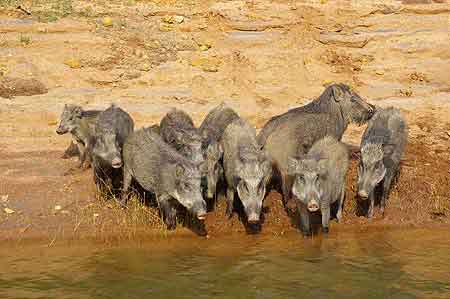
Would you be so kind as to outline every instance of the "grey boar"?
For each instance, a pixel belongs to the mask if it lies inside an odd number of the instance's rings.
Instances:
[[[338,140],[341,140],[343,134],[349,124],[353,122],[358,124],[362,124],[372,117],[375,110],[374,106],[365,101],[345,84],[333,84],[325,89],[321,96],[310,103],[304,106],[292,109],[281,115],[274,117],[265,124],[258,136],[258,142],[268,151],[272,158],[274,163],[274,168],[281,181],[281,190],[285,203],[289,200],[291,188],[292,180],[287,173],[287,165],[288,157],[300,154],[306,154],[313,144],[318,140],[328,135],[333,136]]]
[[[160,133],[163,139],[166,142],[172,146],[182,154],[193,161],[199,163],[203,161],[202,147],[202,140],[196,129],[192,120],[188,114],[181,110],[174,108],[163,117],[160,123]]]
[[[343,204],[345,193],[345,179],[348,168],[349,160],[348,148],[333,137],[328,136],[316,142],[305,156],[299,159],[289,158],[289,174],[294,176],[294,182],[292,186],[292,191],[293,197],[300,215],[300,222],[302,230],[305,235],[311,235],[311,224],[310,217],[312,212],[320,211],[322,216],[322,232],[328,233],[329,227],[331,204],[338,202],[338,208],[336,217],[338,221],[341,221]]]
[[[151,130],[141,129],[130,135],[125,144],[123,150],[124,167],[123,172],[124,181],[123,185],[122,204],[126,205],[127,193],[133,178],[146,190],[155,194],[158,203],[162,211],[164,220],[169,229],[174,229],[176,226],[176,207],[174,200],[178,202],[194,215],[200,220],[204,220],[206,213],[206,204],[203,199],[201,192],[201,166],[186,158],[169,145],[163,141],[161,137]]]
[[[123,164],[122,157],[122,151],[123,145],[126,139],[133,131],[134,127],[134,123],[131,117],[124,110],[112,104],[109,108],[99,114],[95,127],[94,137],[92,139],[92,151],[94,174],[94,178],[97,185],[100,188],[111,183],[113,184],[113,188],[117,188],[117,177],[121,178],[122,172],[121,168]]]
[[[215,196],[218,182],[223,178],[223,169],[221,161],[223,152],[220,142],[223,133],[228,125],[235,120],[239,119],[239,115],[224,103],[221,103],[207,114],[199,128],[199,133],[202,137],[202,147],[205,153],[206,153],[205,158],[207,162],[207,197],[212,198]]]
[[[381,190],[380,207],[380,211],[384,216],[385,206],[393,179],[399,171],[399,165],[407,143],[408,135],[408,130],[406,121],[398,109],[392,108],[378,110],[370,121],[363,135],[361,143],[361,159],[358,168],[358,197],[364,200],[370,199],[367,215],[368,219],[373,217],[375,198],[375,187],[380,186]]]
[[[224,103],[221,103],[207,114],[207,115],[200,126],[199,129],[200,134],[207,143],[218,142],[221,138],[227,126],[235,120],[240,119],[239,115],[231,108]]]
[[[91,161],[90,152],[90,142],[93,134],[95,123],[101,111],[99,110],[84,110],[81,106],[66,104],[60,117],[60,121],[56,130],[56,133],[60,135],[70,133],[77,146],[80,163],[79,168],[90,166],[89,165]],[[66,150],[63,158],[70,156],[76,151],[73,148],[73,141]]]
[[[227,202],[227,215],[231,218],[233,205],[234,197],[236,191],[242,203],[248,222],[250,224],[259,222],[262,205],[266,191],[266,187],[271,175],[271,162],[267,153],[261,150],[256,140],[256,134],[255,129],[242,119],[237,119],[227,126],[221,138],[221,143],[223,150],[223,159],[224,171],[227,184],[227,190],[226,194]]]

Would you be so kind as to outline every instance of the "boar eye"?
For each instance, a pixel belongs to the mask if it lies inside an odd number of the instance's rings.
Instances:
[[[305,179],[303,174],[299,174],[298,177],[298,179],[302,182],[304,182]]]

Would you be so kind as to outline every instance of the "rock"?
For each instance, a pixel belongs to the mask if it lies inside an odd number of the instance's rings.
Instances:
[[[195,67],[200,67],[203,71],[210,72],[217,72],[219,67],[220,61],[216,59],[212,59],[204,58],[205,57],[201,58],[194,59],[191,61],[191,65]]]
[[[15,96],[29,96],[48,93],[48,90],[44,84],[37,80],[33,78],[27,79],[7,77],[0,77],[0,97],[7,98],[11,98]]]
[[[0,198],[3,203],[6,203],[8,201],[9,195],[2,195]]]
[[[66,65],[73,69],[77,69],[81,68],[81,63],[78,59],[74,58],[71,58],[64,61],[65,66]]]
[[[213,64],[207,64],[202,66],[202,70],[208,72],[218,72],[218,66]]]
[[[4,212],[7,214],[11,214],[15,213],[15,211],[9,208],[4,208]]]
[[[175,22],[179,24],[183,22],[184,21],[184,17],[182,16],[174,16],[173,18]]]
[[[211,45],[201,44],[203,45],[199,45],[199,49],[202,51],[206,51],[210,49],[211,47]]]
[[[144,64],[140,65],[139,69],[142,71],[149,71],[151,69],[151,65],[147,63],[142,63]]]
[[[327,86],[333,83],[335,81],[329,80],[323,80],[322,82],[322,86],[326,87]]]
[[[109,27],[113,26],[113,22],[112,18],[108,17],[104,17],[102,20],[102,22],[103,26],[108,27]]]
[[[174,28],[173,25],[164,23],[161,23],[159,27],[159,30],[165,32],[171,31],[175,29]]]
[[[450,130],[445,133],[450,137]]]
[[[179,15],[174,15],[176,16],[166,16],[162,18],[162,21],[169,24],[180,24],[184,21],[184,17]]]
[[[361,35],[355,34],[345,34],[330,32],[323,32],[315,39],[324,44],[328,44],[345,47],[356,48],[362,48],[369,42],[369,38]]]
[[[376,70],[376,74],[379,75],[384,75],[384,72],[381,70]]]
[[[411,97],[413,93],[411,89],[401,89],[399,92],[401,96]]]
[[[63,208],[59,205],[56,205],[54,208],[55,211],[59,211]]]

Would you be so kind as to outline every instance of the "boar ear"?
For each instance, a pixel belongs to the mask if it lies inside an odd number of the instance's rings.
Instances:
[[[172,136],[173,134],[172,138],[178,140],[183,140],[184,138],[184,134],[181,132],[177,130],[174,130]]]
[[[236,168],[236,173],[238,177],[242,178],[244,174],[243,171],[244,173],[244,164],[240,161],[239,160],[235,163],[237,163]]]
[[[262,162],[262,168],[264,173],[270,175],[272,171],[272,164],[270,160],[267,159]]]
[[[376,184],[380,183],[381,181],[384,177],[386,173],[386,168],[382,162],[379,165],[381,166],[377,168],[376,173]]]
[[[82,108],[80,106],[76,106],[74,109],[74,115],[78,116],[76,117],[81,117],[82,115]]]
[[[383,152],[384,156],[388,156],[392,155],[393,151],[394,151],[395,145],[393,144],[384,144],[383,147]]]
[[[290,175],[294,175],[299,172],[301,161],[292,157],[288,157],[288,174]]]
[[[208,141],[209,137],[208,134],[206,130],[205,130],[201,132],[201,137],[203,141],[204,142],[208,142],[209,140]]]
[[[180,164],[176,164],[175,169],[175,176],[176,178],[180,178],[184,175],[185,171],[184,167]]]
[[[209,144],[207,148],[207,157],[215,160],[219,160],[222,156],[223,154],[223,150],[221,145],[217,142],[212,142],[214,143]]]
[[[201,176],[205,176],[207,174],[208,170],[208,165],[207,161],[204,161],[200,163],[198,167],[199,167],[199,169]]]
[[[323,176],[327,174],[327,168],[328,160],[326,159],[322,159],[318,161],[318,171],[319,175],[321,175]]]
[[[335,85],[334,84],[331,88],[333,97],[336,102],[338,102],[342,99],[343,93],[340,87],[341,86]]]

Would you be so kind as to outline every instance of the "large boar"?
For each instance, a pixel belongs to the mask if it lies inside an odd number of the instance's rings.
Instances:
[[[306,154],[313,144],[318,140],[328,135],[333,136],[339,141],[348,125],[352,122],[359,124],[365,123],[373,114],[375,110],[374,107],[366,102],[346,85],[342,84],[333,84],[325,89],[321,96],[305,106],[292,109],[281,115],[274,117],[266,123],[258,136],[258,142],[268,151],[272,158],[274,163],[274,167],[281,180],[281,189],[285,202],[289,200],[292,182],[292,178],[287,173],[287,169],[288,157],[303,153]]]
[[[183,111],[175,108],[172,108],[163,118],[160,123],[160,133],[163,140],[172,146],[182,154],[193,161],[199,163],[203,161],[202,144],[202,139],[194,125],[193,121],[189,115]]]
[[[122,204],[126,205],[127,192],[133,178],[146,190],[155,194],[158,203],[161,208],[166,225],[170,229],[176,228],[176,206],[173,201],[177,201],[200,220],[204,220],[206,213],[206,204],[203,199],[201,193],[201,176],[200,165],[196,164],[182,155],[169,145],[163,141],[161,137],[150,130],[141,129],[129,136],[124,146],[123,153],[124,164],[123,173],[124,179],[122,199]]]
[[[95,133],[92,139],[92,152],[94,171],[94,178],[97,186],[101,187],[113,183],[113,188],[117,188],[117,177],[121,177],[122,173],[121,168],[123,164],[122,157],[122,151],[123,145],[126,139],[133,131],[134,127],[134,123],[131,117],[124,110],[114,105],[112,105],[107,109],[99,114],[95,127]]]
[[[370,121],[363,135],[361,143],[361,159],[358,168],[358,194],[361,199],[365,200],[370,199],[367,215],[368,218],[372,218],[374,210],[375,194],[375,190],[376,186],[380,186],[381,190],[380,207],[380,212],[384,215],[385,206],[389,193],[392,181],[398,172],[400,161],[407,143],[408,134],[408,130],[406,122],[399,110],[394,108],[380,109]]]
[[[234,197],[236,190],[241,201],[249,223],[255,223],[259,222],[262,205],[266,191],[266,187],[271,175],[271,163],[269,157],[266,152],[262,151],[256,140],[256,134],[255,129],[242,119],[237,119],[227,126],[221,138],[221,143],[223,150],[223,161],[225,176],[227,184],[227,191],[226,195],[227,201],[227,215],[231,216],[232,212]]]
[[[300,221],[302,230],[305,235],[311,235],[311,225],[310,216],[312,212],[320,211],[322,215],[322,229],[324,233],[328,233],[330,216],[330,205],[335,202],[338,202],[338,210],[336,216],[339,222],[342,217],[342,210],[345,193],[345,179],[348,168],[349,160],[348,148],[333,137],[327,136],[314,144],[306,156],[302,157],[301,159],[289,158],[289,174],[294,176],[294,182],[292,188],[292,193],[300,214]]]
[[[70,133],[77,146],[78,150],[80,165],[78,167],[89,166],[91,159],[89,152],[90,152],[90,142],[93,134],[95,123],[101,111],[99,110],[85,110],[81,107],[76,105],[66,104],[60,117],[60,121],[56,130],[56,133],[60,135]],[[72,146],[74,142],[72,142],[65,152],[63,158],[70,156],[75,152]]]
[[[218,182],[220,181],[223,175],[223,169],[221,161],[223,152],[220,142],[223,133],[228,125],[235,120],[239,118],[238,114],[224,103],[222,103],[210,111],[203,121],[199,128],[199,132],[203,139],[202,146],[203,150],[205,153],[205,158],[207,162],[207,197],[212,198],[215,196]]]

